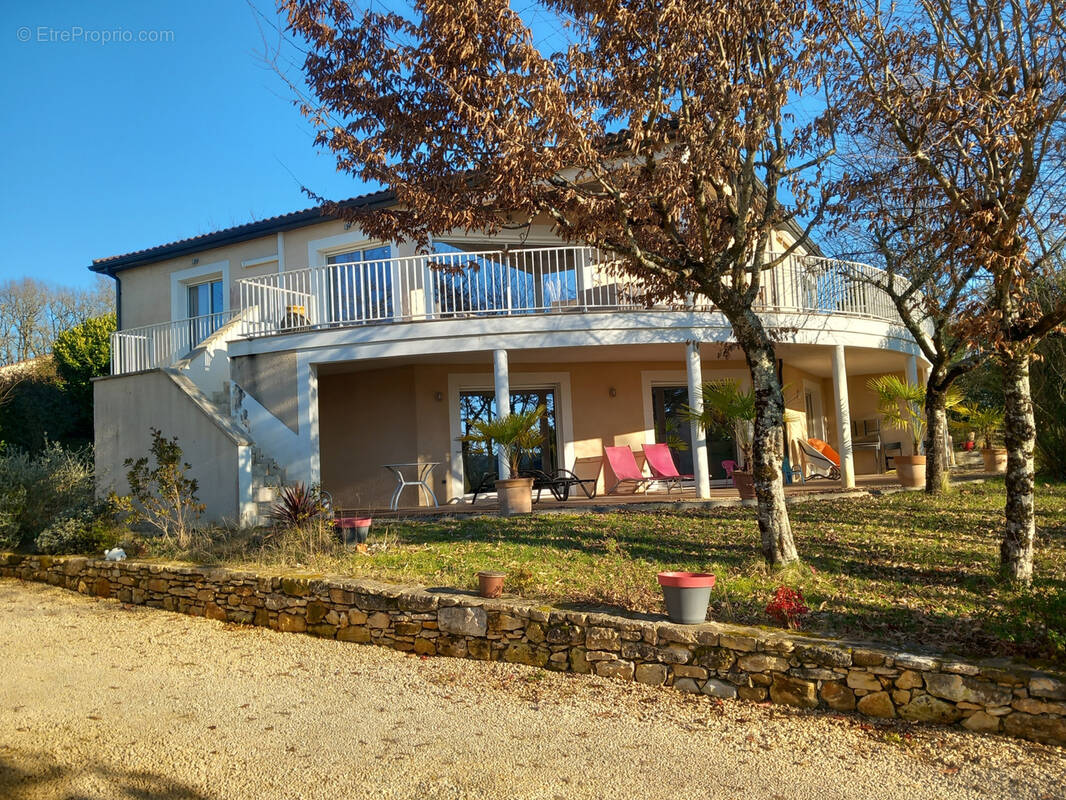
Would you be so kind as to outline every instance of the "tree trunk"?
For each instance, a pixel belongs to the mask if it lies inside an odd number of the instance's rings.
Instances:
[[[932,375],[926,385],[925,404],[926,428],[924,443],[926,459],[926,494],[941,494],[948,489],[948,474],[945,441],[947,424],[946,407],[946,391],[936,387]]]
[[[799,560],[793,537],[783,489],[782,460],[784,449],[784,401],[782,389],[776,370],[776,360],[773,345],[756,315],[750,311],[738,315],[733,323],[734,333],[745,354],[751,375],[755,401],[756,418],[754,424],[752,469],[757,502],[757,512],[763,556],[770,565],[782,566]]]
[[[1004,385],[1004,431],[1007,454],[1005,525],[1001,547],[1001,574],[1004,579],[1028,585],[1032,580],[1035,531],[1034,492],[1034,451],[1036,432],[1030,389],[1030,357],[1029,352],[1003,357]]]

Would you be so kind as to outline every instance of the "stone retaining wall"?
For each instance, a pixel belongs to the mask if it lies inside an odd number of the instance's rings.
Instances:
[[[517,600],[486,600],[464,594],[354,580],[301,576],[281,577],[213,568],[91,560],[85,558],[0,555],[0,576],[40,581],[91,595],[193,615],[352,642],[377,644],[420,654],[497,660],[627,680],[728,699],[737,698],[860,713],[869,716],[962,725],[966,728],[1066,746],[1066,678],[1014,663],[960,661],[952,658],[906,653],[872,645],[713,623],[687,627],[652,618],[630,618],[529,605]]]

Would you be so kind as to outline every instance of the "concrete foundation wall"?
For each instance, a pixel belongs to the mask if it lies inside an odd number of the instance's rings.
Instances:
[[[299,424],[298,411],[297,357],[295,352],[283,352],[274,354],[237,357],[230,360],[232,380],[293,432],[298,433]]]
[[[236,521],[239,516],[239,494],[238,445],[164,372],[158,370],[97,380],[94,385],[95,458],[97,489],[101,496],[112,490],[121,495],[128,492],[124,459],[148,456],[151,443],[151,428],[157,428],[168,438],[176,436],[191,469],[188,474],[199,482],[198,497],[208,507],[202,521],[212,522]]]

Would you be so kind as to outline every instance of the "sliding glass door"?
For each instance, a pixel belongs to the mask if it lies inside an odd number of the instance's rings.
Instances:
[[[558,466],[558,452],[556,410],[556,390],[552,388],[511,390],[510,398],[512,414],[530,411],[542,404],[547,409],[541,420],[542,443],[530,453],[523,455],[522,470],[533,469],[553,474]],[[470,432],[474,422],[490,420],[496,416],[497,410],[494,391],[462,391],[459,396],[460,430],[464,436]],[[497,472],[497,458],[495,448],[490,448],[487,452],[476,449],[470,443],[462,442],[462,456],[464,479],[464,492],[472,492],[484,476]]]
[[[682,474],[694,474],[693,463],[691,425],[681,411],[689,402],[687,386],[652,386],[652,406],[656,443],[669,443],[678,471]],[[714,430],[707,432],[708,462],[711,480],[726,479],[726,473],[722,466],[723,461],[736,460],[736,448],[733,436]]]

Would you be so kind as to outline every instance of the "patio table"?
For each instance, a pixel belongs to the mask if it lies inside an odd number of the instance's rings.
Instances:
[[[864,450],[870,450],[874,451],[878,475],[884,472],[883,468],[881,451],[882,447],[880,440],[853,440],[852,445],[853,451]]]
[[[419,487],[426,492],[435,507],[440,506],[428,481],[434,467],[438,466],[441,462],[406,462],[404,463],[387,464],[382,467],[391,471],[397,479],[397,486],[392,495],[389,509],[395,511],[398,507],[400,497],[404,488],[411,486]],[[409,480],[408,475],[412,476]]]

